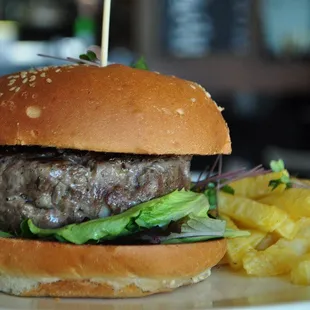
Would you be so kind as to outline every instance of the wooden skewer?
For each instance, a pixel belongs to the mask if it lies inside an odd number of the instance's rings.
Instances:
[[[103,12],[102,27],[101,47],[101,66],[107,66],[108,64],[108,56],[109,38],[110,18],[111,4],[111,0],[104,0]]]

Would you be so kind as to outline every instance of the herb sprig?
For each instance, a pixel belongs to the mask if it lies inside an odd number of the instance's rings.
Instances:
[[[270,180],[269,185],[272,189],[273,190],[274,190],[281,185],[285,185],[285,189],[292,188],[293,185],[291,181],[290,177],[288,173],[285,169],[284,161],[281,159],[278,160],[272,160],[270,163],[270,167],[273,172],[282,172],[283,174],[280,178],[272,180]]]

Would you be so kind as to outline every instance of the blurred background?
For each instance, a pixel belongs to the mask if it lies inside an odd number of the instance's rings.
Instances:
[[[308,143],[310,136],[310,0],[127,0],[113,0],[112,4],[109,61],[128,64],[141,55],[145,57],[152,70],[174,75],[199,82],[208,90],[219,105],[225,107],[224,115],[230,127],[233,144],[233,155],[224,157],[225,170],[243,166],[251,167],[261,163],[267,166],[271,159],[283,158],[288,169],[299,176],[310,177],[310,147]],[[102,9],[102,0],[0,0],[0,75],[38,66],[57,64],[62,62],[36,56],[41,53],[62,57],[78,57],[91,44],[100,44]],[[193,170],[201,170],[209,163],[205,157],[196,157],[193,164]]]

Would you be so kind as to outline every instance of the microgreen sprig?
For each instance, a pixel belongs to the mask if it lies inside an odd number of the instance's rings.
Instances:
[[[269,185],[272,189],[272,191],[276,189],[277,187],[281,185],[285,185],[286,190],[287,189],[292,187],[293,185],[290,179],[290,177],[288,173],[285,169],[284,161],[281,159],[277,160],[272,160],[270,163],[270,167],[273,172],[283,172],[283,174],[280,178],[276,179],[270,180]]]

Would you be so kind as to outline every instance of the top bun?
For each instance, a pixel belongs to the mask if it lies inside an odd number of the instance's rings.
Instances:
[[[39,68],[6,76],[0,78],[0,145],[32,145],[104,152],[146,154],[199,154],[203,155],[226,154],[231,153],[231,145],[229,131],[219,109],[208,93],[198,84],[170,76],[163,75],[148,71],[136,69],[121,65],[111,65],[104,67],[80,65]]]

